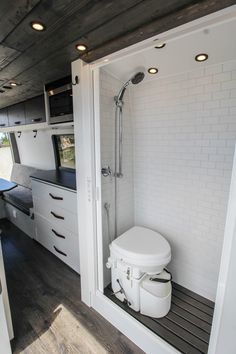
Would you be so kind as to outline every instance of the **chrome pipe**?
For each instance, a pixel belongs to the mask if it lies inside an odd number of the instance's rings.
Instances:
[[[115,167],[114,176],[118,178],[122,178],[123,176],[123,170],[122,166],[123,158],[122,159],[123,153],[123,119],[122,102],[117,102],[116,105],[116,111],[115,130]]]

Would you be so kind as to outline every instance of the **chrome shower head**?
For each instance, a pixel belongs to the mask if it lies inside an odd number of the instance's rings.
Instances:
[[[145,75],[143,72],[139,72],[137,73],[132,77],[130,81],[133,83],[131,84],[138,84],[144,79]]]
[[[117,104],[121,102],[122,100],[126,89],[130,83],[130,82],[135,85],[138,84],[144,79],[145,75],[143,72],[139,72],[137,73],[123,85],[117,96],[116,95],[115,100]]]

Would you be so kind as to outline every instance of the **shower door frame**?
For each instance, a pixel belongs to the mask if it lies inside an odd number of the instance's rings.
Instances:
[[[72,77],[78,75],[81,83],[73,88],[74,105],[75,133],[80,137],[76,153],[77,165],[77,178],[79,182],[78,195],[78,214],[80,249],[81,283],[82,299],[87,305],[92,307],[147,353],[159,352],[163,354],[169,354],[180,353],[177,350],[140,323],[109,299],[103,293],[103,258],[101,184],[100,117],[100,91],[99,72],[100,68],[106,65],[106,57],[90,65],[78,60],[72,63]],[[236,216],[232,209],[232,199],[236,200],[236,192],[234,196],[234,183],[232,179],[230,200],[227,213],[227,221],[224,238],[224,243],[218,284],[215,310],[208,354],[215,354],[217,349],[219,331],[224,307],[225,292],[230,263],[230,248],[233,238],[232,225],[236,224]],[[168,38],[168,34],[174,38],[193,32],[203,26],[221,21],[233,14],[236,15],[236,5],[230,7],[167,32],[158,36],[159,39]],[[109,56],[109,62],[117,60],[122,57],[143,51],[152,46],[154,37],[113,54]],[[236,176],[236,161],[232,173]]]

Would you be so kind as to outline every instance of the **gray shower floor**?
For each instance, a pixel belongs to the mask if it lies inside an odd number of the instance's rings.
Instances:
[[[119,301],[112,293],[111,285],[107,287],[104,292],[110,299],[122,308],[140,322],[181,352],[185,354],[207,354],[210,335],[214,309],[214,303],[207,299],[173,282],[172,283],[172,302],[170,311],[164,318],[156,319],[142,315],[129,308],[126,304]]]

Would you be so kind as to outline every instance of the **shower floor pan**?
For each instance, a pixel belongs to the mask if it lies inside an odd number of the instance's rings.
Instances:
[[[172,300],[171,309],[168,314],[168,315],[160,319],[156,319],[142,315],[132,310],[125,304],[121,302],[112,294],[112,290],[110,284],[104,291],[105,295],[149,329],[174,347],[182,353],[187,354],[207,354],[214,309],[214,303],[207,299],[173,282],[172,283]]]

